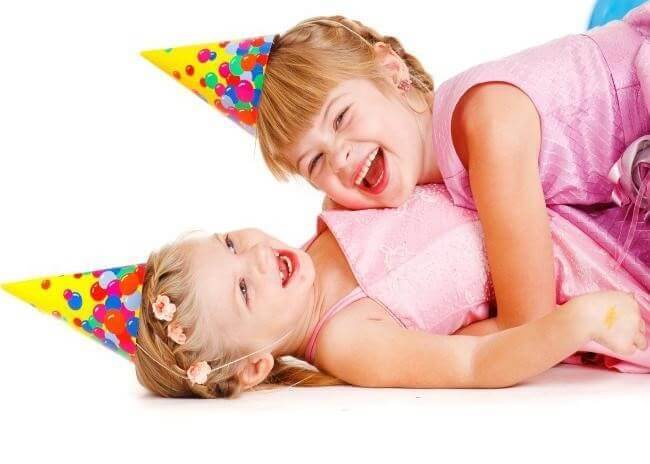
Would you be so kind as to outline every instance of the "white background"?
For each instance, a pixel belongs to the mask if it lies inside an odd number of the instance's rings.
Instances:
[[[585,29],[593,3],[589,0],[404,2],[396,1],[206,1],[74,2],[4,2],[0,8],[0,281],[80,271],[144,261],[149,251],[189,229],[221,230],[255,225],[298,247],[312,233],[321,197],[301,181],[278,185],[267,172],[252,138],[139,56],[139,50],[279,33],[305,17],[338,13],[360,20],[383,33],[398,36],[407,50],[420,58],[439,83],[467,67]],[[223,463],[225,459],[292,461],[369,459],[442,462],[470,459],[539,462],[572,459],[647,461],[650,411],[650,376],[614,374],[566,366],[552,370],[517,388],[487,391],[330,388],[287,390],[249,395],[234,401],[176,401],[150,397],[136,382],[132,364],[7,295],[1,293],[0,454],[4,463],[67,457],[68,462],[181,462],[190,458]]]

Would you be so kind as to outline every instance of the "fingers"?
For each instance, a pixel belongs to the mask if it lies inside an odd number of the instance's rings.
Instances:
[[[632,292],[628,293],[628,294],[630,297],[632,304],[635,308],[639,308],[639,303],[640,302],[636,301],[636,298]]]

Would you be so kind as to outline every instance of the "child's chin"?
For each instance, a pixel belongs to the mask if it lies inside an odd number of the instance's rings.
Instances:
[[[352,210],[359,210],[372,208],[376,208],[376,203],[374,203],[368,199],[364,198],[355,198],[353,199],[349,199],[346,201],[337,201],[338,204],[342,205],[345,209]]]
[[[384,193],[385,205],[387,207],[398,207],[405,203],[413,191],[416,186],[412,186],[409,188],[407,188],[402,184],[397,185],[389,186]]]

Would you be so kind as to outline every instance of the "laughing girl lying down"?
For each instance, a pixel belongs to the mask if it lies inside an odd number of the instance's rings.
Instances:
[[[371,387],[445,388],[462,387],[509,387],[563,362],[594,364],[624,372],[650,373],[650,352],[645,327],[650,320],[650,299],[646,291],[588,236],[549,209],[557,290],[555,311],[516,327],[498,331],[491,305],[494,299],[477,212],[454,205],[444,186],[419,186],[400,208],[355,211],[331,210],[319,215],[317,235],[298,250],[254,228],[221,234],[190,234],[152,253],[147,264],[135,365],[139,382],[155,393],[167,397],[234,397],[245,391],[280,384],[320,385],[347,384]],[[292,356],[317,366],[318,371],[287,362],[284,356]]]

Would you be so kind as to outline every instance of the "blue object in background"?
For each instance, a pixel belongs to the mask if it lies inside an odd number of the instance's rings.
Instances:
[[[629,11],[645,2],[647,0],[597,0],[589,24],[588,29],[603,25],[613,20],[622,19],[628,11]]]

